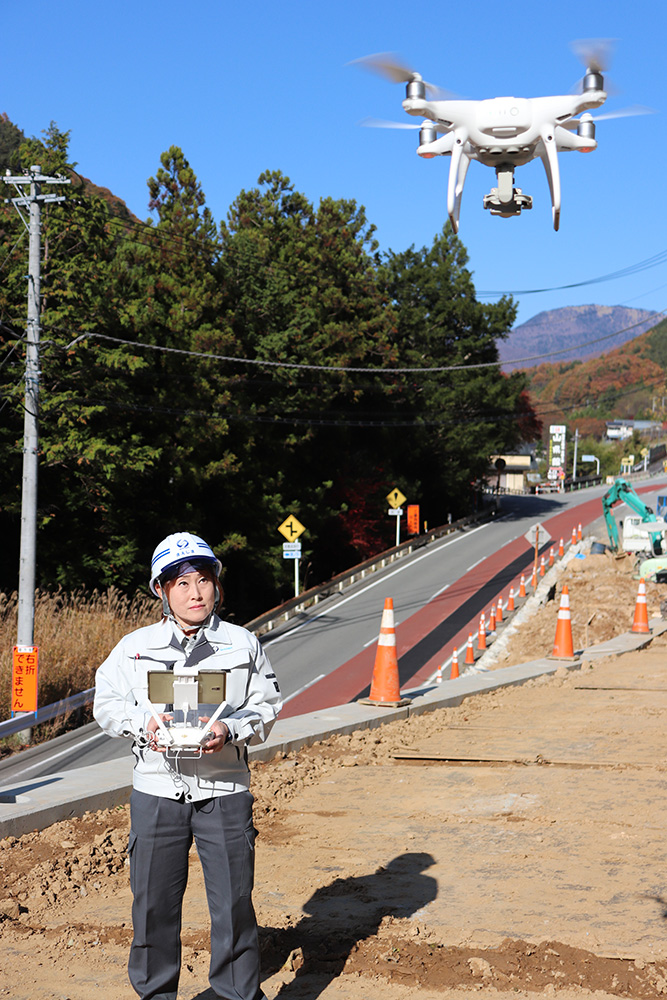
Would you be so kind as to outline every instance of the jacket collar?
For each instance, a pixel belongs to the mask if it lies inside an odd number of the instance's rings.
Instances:
[[[170,647],[182,648],[177,638],[173,624],[168,619],[163,619],[158,623],[149,627],[145,645],[150,649],[162,649]],[[227,625],[214,613],[203,631],[203,636],[212,645],[231,645],[231,639]]]

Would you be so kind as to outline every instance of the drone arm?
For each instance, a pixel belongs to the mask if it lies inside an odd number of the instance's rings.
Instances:
[[[561,190],[557,148],[552,129],[547,127],[541,130],[542,143],[544,152],[540,154],[543,162],[549,185],[551,195],[553,223],[554,230],[558,231],[559,227],[561,203]]]
[[[458,233],[458,221],[463,187],[470,159],[464,152],[464,146],[467,136],[460,130],[456,130],[455,139],[452,150],[448,183],[447,210],[454,232]]]

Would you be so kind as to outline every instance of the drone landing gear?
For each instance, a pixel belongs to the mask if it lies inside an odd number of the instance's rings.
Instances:
[[[510,166],[497,166],[496,171],[498,186],[491,189],[491,193],[483,197],[483,207],[490,210],[491,214],[507,218],[520,215],[523,209],[532,209],[532,197],[523,194],[521,189],[514,187],[514,169]]]

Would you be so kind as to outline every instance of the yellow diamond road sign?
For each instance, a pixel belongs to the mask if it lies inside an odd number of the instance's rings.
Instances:
[[[387,496],[386,498],[392,508],[396,509],[402,505],[407,499],[403,493],[398,488],[394,488]]]
[[[294,515],[289,515],[282,524],[278,527],[278,531],[290,542],[296,540],[306,529],[298,520]]]

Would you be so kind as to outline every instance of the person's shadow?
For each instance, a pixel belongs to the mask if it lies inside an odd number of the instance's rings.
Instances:
[[[422,872],[436,862],[429,853],[403,853],[370,875],[339,879],[317,890],[302,908],[306,914],[294,928],[260,928],[264,979],[283,967],[289,956],[299,949],[303,954],[303,962],[292,981],[282,985],[275,1000],[315,1000],[342,971],[351,952],[358,943],[375,934],[384,916],[408,917],[435,899],[437,894],[437,881]],[[310,974],[315,974],[307,985],[303,978]]]

